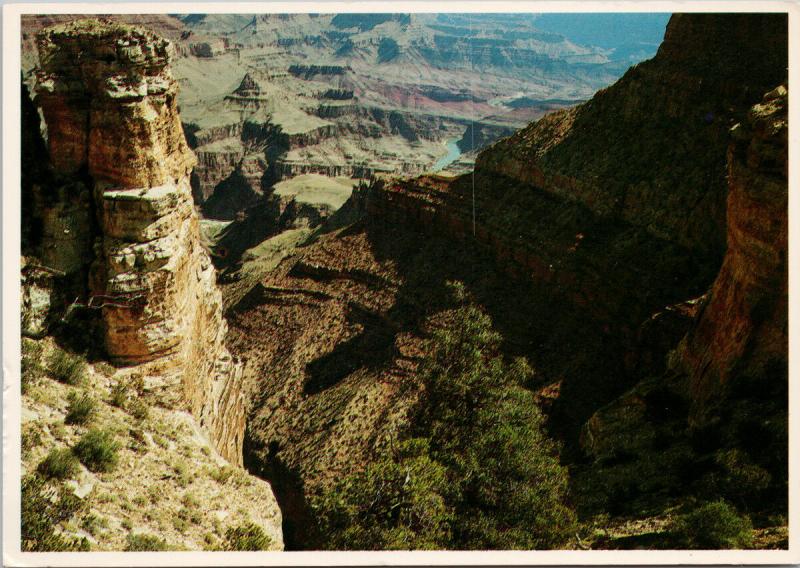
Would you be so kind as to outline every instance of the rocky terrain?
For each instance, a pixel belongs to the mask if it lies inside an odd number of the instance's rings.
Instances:
[[[134,370],[143,380],[142,391],[174,423],[171,413],[188,412],[186,422],[206,436],[213,452],[237,466],[241,465],[245,418],[245,392],[240,365],[225,348],[226,323],[222,316],[222,297],[216,285],[216,273],[202,239],[190,188],[190,173],[196,161],[185,141],[177,108],[177,84],[168,68],[173,45],[150,32],[126,25],[84,20],[51,27],[36,36],[41,64],[36,76],[35,99],[47,127],[47,156],[40,156],[24,183],[29,202],[23,211],[32,229],[24,241],[23,334],[40,337],[51,331],[67,349],[85,349],[97,341],[112,364]],[[257,518],[263,521],[275,547],[281,546],[280,531],[274,524],[279,517],[267,483],[253,481],[266,503]],[[38,115],[28,106],[29,149],[34,152],[45,150],[37,129]],[[63,402],[55,395],[37,414],[57,415]],[[89,393],[103,392],[104,386],[86,378]],[[101,548],[120,544],[118,535],[97,545]],[[70,330],[75,326],[87,328],[80,337]],[[198,451],[202,444],[183,439]],[[124,468],[118,472],[120,482],[126,478]]]
[[[675,15],[656,57],[629,70],[622,79],[579,107],[553,113],[479,154],[474,174],[456,178],[436,176],[374,183],[356,193],[347,207],[363,219],[344,228],[332,222],[244,293],[235,278],[225,286],[237,295],[229,310],[234,348],[259,383],[246,445],[248,466],[273,481],[284,512],[287,543],[294,548],[308,541],[313,514],[306,501],[335,478],[374,460],[415,401],[403,384],[415,373],[437,313],[446,309],[443,287],[448,280],[462,280],[498,326],[508,355],[526,355],[538,373],[532,387],[549,416],[550,431],[564,442],[563,460],[572,467],[574,495],[587,532],[572,544],[606,547],[670,546],[669,520],[692,509],[700,495],[727,498],[753,515],[759,547],[785,546],[786,462],[780,457],[785,446],[786,327],[785,242],[785,137],[781,83],[786,78],[786,22],[781,16]],[[753,431],[761,432],[769,451],[755,447]],[[752,484],[746,498],[731,487]],[[742,37],[733,49],[728,28]],[[761,395],[754,394],[758,384],[772,385]]]
[[[197,419],[188,412],[173,408],[168,395],[144,382],[141,367],[115,368],[100,360],[87,366],[81,384],[69,386],[50,376],[41,375],[31,379],[22,400],[22,476],[38,472],[50,475],[55,474],[42,465],[55,452],[70,452],[88,432],[94,429],[109,433],[117,447],[115,467],[106,473],[80,464],[66,474],[65,489],[80,499],[78,512],[58,527],[59,534],[86,540],[90,551],[129,551],[136,539],[156,539],[151,550],[213,550],[224,548],[229,529],[253,523],[262,528],[269,539],[269,550],[282,550],[281,513],[269,484],[234,465],[218,452],[207,431],[200,428]],[[43,367],[62,348],[47,339],[35,341],[24,340],[24,350],[40,351],[35,355],[24,355]],[[75,424],[70,414],[74,399],[95,401],[91,417],[86,424]],[[120,401],[120,392],[127,392],[127,399]]]

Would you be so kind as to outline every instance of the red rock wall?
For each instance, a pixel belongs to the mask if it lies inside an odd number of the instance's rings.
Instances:
[[[753,107],[745,121],[733,128],[734,140],[728,151],[728,175],[727,252],[720,272],[711,289],[710,296],[695,326],[684,340],[679,351],[691,379],[691,389],[698,413],[721,392],[722,386],[739,376],[763,377],[773,380],[786,380],[785,376],[772,376],[769,368],[785,368],[788,357],[788,177],[788,102],[786,88],[779,87],[766,95],[763,102]]]
[[[37,98],[48,126],[51,165],[61,176],[87,172],[94,186],[93,199],[99,231],[94,249],[95,259],[89,284],[91,306],[102,307],[105,348],[111,360],[120,365],[138,365],[162,392],[162,402],[188,408],[197,418],[224,457],[240,465],[245,421],[245,407],[240,365],[232,359],[224,343],[227,329],[213,265],[200,240],[199,222],[192,197],[189,175],[196,158],[186,145],[176,104],[177,84],[169,71],[170,43],[148,32],[122,24],[83,19],[44,30],[38,37],[41,65],[38,75]]]

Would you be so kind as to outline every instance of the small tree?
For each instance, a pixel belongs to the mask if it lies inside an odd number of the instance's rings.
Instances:
[[[447,493],[447,471],[429,457],[427,440],[411,439],[400,444],[398,448],[382,459],[368,465],[364,470],[348,476],[341,480],[334,489],[315,499],[312,504],[318,516],[326,544],[336,549],[355,550],[392,550],[433,549],[447,547],[450,540],[450,524],[453,520],[452,513],[443,496]]]
[[[501,337],[492,328],[490,318],[469,302],[462,285],[454,283],[453,292],[460,305],[454,312],[451,324],[434,334],[432,352],[422,370],[423,393],[416,430],[430,436],[431,456],[446,466],[452,483],[451,498],[455,508],[456,520],[453,526],[454,545],[459,548],[486,549],[537,549],[563,546],[574,532],[576,521],[575,514],[567,505],[568,476],[566,468],[560,466],[556,444],[544,434],[543,419],[531,392],[521,386],[530,380],[532,372],[524,358],[506,363],[499,352]]]

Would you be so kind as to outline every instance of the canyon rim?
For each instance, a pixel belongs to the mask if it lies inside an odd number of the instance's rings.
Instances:
[[[320,551],[751,551],[791,554],[789,488],[789,12],[735,13],[202,13],[177,14],[21,14],[19,38],[20,179],[20,262],[12,268],[19,285],[19,461],[18,562],[49,552],[209,552],[209,560],[250,551],[280,563],[281,553]]]

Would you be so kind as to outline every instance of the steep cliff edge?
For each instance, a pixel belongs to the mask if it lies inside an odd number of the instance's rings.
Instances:
[[[28,319],[40,325],[33,331],[47,332],[46,322],[56,323],[55,335],[76,318],[83,318],[81,331],[89,336],[96,330],[109,360],[122,369],[120,374],[141,376],[148,401],[173,416],[187,409],[220,457],[241,466],[246,404],[240,363],[232,358],[225,344],[227,324],[222,314],[222,296],[216,285],[216,273],[202,240],[189,177],[197,159],[186,144],[177,107],[177,84],[170,71],[171,43],[137,27],[104,21],[80,20],[44,29],[36,39],[41,61],[34,92],[46,125],[49,167],[31,177],[32,196],[28,216],[40,220],[41,230],[25,241],[31,255],[27,265],[28,291],[43,280],[39,263],[52,273],[47,285],[27,294],[42,308]],[[267,515],[255,515],[269,525],[273,547],[280,547],[279,513],[268,486],[257,481]],[[52,299],[63,296],[71,304],[63,311]],[[39,297],[50,294],[49,303]]]
[[[580,202],[601,216],[619,219],[712,258],[720,258],[725,248],[725,153],[728,142],[728,130],[763,94],[785,79],[788,60],[786,15],[777,14],[675,14],[671,19],[656,57],[631,68],[617,83],[598,92],[590,101],[576,107],[551,114],[479,154],[476,170],[507,176],[563,198]]]
[[[785,381],[788,362],[788,102],[786,86],[780,86],[766,94],[763,101],[752,108],[746,120],[734,127],[732,133],[734,140],[728,152],[727,252],[720,272],[711,288],[709,297],[695,325],[681,345],[679,355],[691,379],[691,389],[696,411],[700,414],[707,405],[719,406],[721,394],[741,379],[753,382],[753,387],[770,391],[776,387],[772,383]]]
[[[92,21],[82,21],[48,29],[39,36],[38,43],[42,64],[37,76],[37,99],[47,124],[49,155],[53,169],[63,176],[85,171],[93,185],[100,248],[90,277],[88,304],[102,309],[105,347],[112,361],[126,365],[155,362],[167,388],[182,382],[182,397],[212,436],[222,455],[239,464],[244,423],[243,403],[238,369],[224,345],[226,326],[221,310],[221,296],[215,285],[215,271],[201,245],[197,214],[194,210],[189,175],[196,160],[186,144],[177,110],[177,84],[168,71],[171,43],[152,34],[120,24],[105,25]]]

